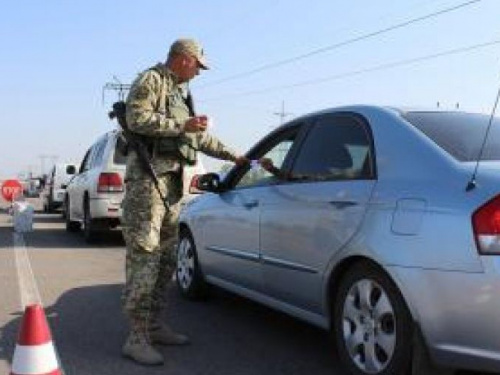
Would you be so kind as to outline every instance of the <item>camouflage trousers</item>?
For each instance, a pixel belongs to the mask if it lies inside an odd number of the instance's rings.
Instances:
[[[158,192],[151,179],[144,179],[127,181],[125,197],[122,205],[123,209],[123,233],[127,248],[126,259],[126,280],[122,298],[124,311],[127,316],[132,319],[147,319],[154,318],[163,307],[165,303],[165,289],[175,269],[175,248],[178,236],[177,223],[179,211],[179,202],[182,197],[182,177],[178,174],[168,174],[160,177],[160,188],[170,203],[170,211],[166,210]]]

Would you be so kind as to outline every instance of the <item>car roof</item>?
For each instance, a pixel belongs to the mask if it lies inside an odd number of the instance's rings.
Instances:
[[[358,104],[356,105],[349,105],[329,108],[308,113],[300,116],[287,122],[284,126],[288,126],[306,119],[316,116],[330,113],[343,112],[354,112],[362,114],[370,112],[381,112],[390,113],[402,116],[409,113],[424,113],[461,114],[465,115],[470,114],[488,115],[483,113],[478,113],[456,110],[443,109],[439,108],[420,107],[396,106],[384,106],[376,105]]]

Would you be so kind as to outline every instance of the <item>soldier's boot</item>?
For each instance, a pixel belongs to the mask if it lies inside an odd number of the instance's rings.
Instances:
[[[164,362],[164,356],[154,348],[151,344],[150,338],[148,337],[147,324],[139,323],[136,320],[131,326],[131,331],[125,343],[122,348],[122,354],[126,357],[130,358],[140,364],[152,366],[155,365],[162,365]]]
[[[175,332],[171,327],[157,318],[152,320],[149,329],[149,337],[152,343],[156,344],[165,345],[186,345],[190,343],[188,336],[180,333]]]

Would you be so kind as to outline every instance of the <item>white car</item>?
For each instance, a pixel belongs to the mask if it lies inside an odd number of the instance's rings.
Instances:
[[[66,222],[66,230],[77,233],[83,225],[84,238],[89,242],[96,239],[101,231],[108,230],[119,225],[121,214],[121,204],[124,194],[124,177],[126,166],[126,157],[123,152],[124,144],[119,131],[115,130],[103,135],[89,148],[84,157],[78,172],[71,181],[67,188],[64,207]]]
[[[65,193],[67,185],[76,172],[77,168],[77,163],[61,163],[53,166],[50,173],[47,178],[43,191],[41,195],[44,211],[49,213],[62,206],[64,201]]]
[[[84,236],[87,242],[91,242],[99,237],[105,231],[119,226],[122,213],[121,204],[124,196],[125,188],[124,179],[126,167],[125,143],[118,129],[102,135],[86,152],[79,171],[71,181],[67,188],[64,207],[66,222],[66,231],[77,232],[83,227]],[[196,166],[184,168],[184,187],[185,193],[189,188],[189,182],[194,174],[204,174],[205,170],[200,160]],[[188,200],[193,196],[187,192],[183,201]]]

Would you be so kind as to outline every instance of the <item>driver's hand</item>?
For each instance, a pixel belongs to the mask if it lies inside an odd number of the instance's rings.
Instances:
[[[269,172],[270,172],[275,168],[271,159],[267,158],[262,158],[259,160],[259,164],[260,164],[262,168]]]

